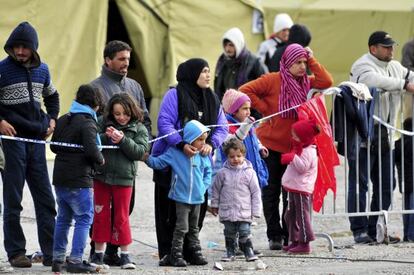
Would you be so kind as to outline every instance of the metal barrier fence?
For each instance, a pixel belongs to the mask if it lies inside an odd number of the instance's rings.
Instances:
[[[414,101],[411,94],[394,95],[389,93],[378,93],[375,89],[371,89],[374,95],[373,101],[358,100],[355,96],[349,95],[349,87],[341,86],[319,91],[325,95],[327,108],[330,112],[331,124],[338,151],[342,151],[341,166],[336,169],[335,173],[343,175],[343,181],[337,181],[337,194],[335,199],[331,192],[328,193],[320,213],[313,213],[313,221],[323,218],[329,218],[346,217],[354,221],[354,225],[362,222],[368,224],[377,229],[376,238],[378,242],[389,243],[389,237],[387,233],[388,215],[393,214],[414,214],[413,203],[406,200],[413,200],[413,196],[406,192],[407,187],[405,175],[407,171],[412,173],[409,182],[411,193],[414,187],[413,173],[414,169],[413,154],[414,141],[412,129],[414,129],[414,121],[411,121],[411,127],[407,130],[402,129],[405,116],[404,103],[408,99],[412,100],[411,109],[408,116],[413,118],[414,108]],[[397,116],[398,122],[394,128],[392,123],[388,123],[390,108],[398,109]],[[326,238],[329,242],[329,250],[332,251],[334,246],[333,239],[327,232],[316,233],[317,237]],[[401,156],[398,167],[403,177],[398,177],[396,172],[394,155]],[[397,191],[401,192],[402,199],[400,203],[396,203],[394,196]],[[401,146],[397,153],[394,145],[398,138]],[[390,102],[389,108],[384,108],[381,103]],[[409,149],[411,153],[408,160],[404,154]],[[359,116],[365,114],[367,121],[361,120]],[[337,117],[343,117],[343,125],[335,125],[342,120]],[[397,95],[402,103],[398,107]],[[406,148],[405,140],[412,147]],[[343,134],[339,137],[335,135],[339,132]],[[344,199],[343,203],[339,203],[338,199]],[[316,90],[311,90],[309,94],[313,94]],[[362,134],[366,130],[367,137]],[[409,168],[406,163],[410,163]]]

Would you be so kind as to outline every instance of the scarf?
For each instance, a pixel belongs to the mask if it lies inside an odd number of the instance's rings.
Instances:
[[[199,58],[193,58],[179,65],[176,76],[178,83],[177,87],[178,109],[178,116],[182,127],[184,127],[187,122],[194,119],[206,125],[216,124],[220,105],[220,103],[216,95],[210,88],[202,89],[197,85],[197,81],[204,67],[208,67],[208,63],[204,60]],[[211,138],[212,134],[210,134],[207,141]],[[213,134],[214,127],[211,132]]]
[[[74,114],[77,113],[82,113],[91,115],[97,123],[97,117],[96,113],[91,107],[87,105],[81,104],[74,100],[70,108],[69,112]],[[96,139],[96,143],[100,151],[101,149],[102,151],[101,145],[102,145],[100,137],[98,133],[97,132]]]
[[[304,57],[308,59],[308,54],[303,47],[298,44],[293,43],[289,45],[286,49],[281,59],[280,64],[281,86],[281,93],[279,99],[278,105],[279,111],[282,111],[303,103],[306,101],[307,94],[310,88],[310,82],[308,77],[306,73],[301,77],[295,77],[291,74],[289,70],[292,65],[300,58]],[[281,114],[281,118],[297,118],[296,110],[291,110]]]

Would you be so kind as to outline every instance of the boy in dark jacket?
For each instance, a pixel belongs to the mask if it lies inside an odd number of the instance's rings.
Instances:
[[[405,136],[395,142],[395,162],[398,170],[399,188],[402,193],[403,190],[402,185],[404,182],[404,210],[410,210],[414,209],[413,177],[413,137]],[[403,214],[403,221],[404,241],[414,242],[414,214]],[[412,131],[412,118],[407,118],[403,124],[404,130]],[[402,165],[404,159],[404,174],[402,174]],[[402,152],[402,143],[404,145],[404,149]]]
[[[67,271],[71,273],[96,273],[98,269],[81,260],[93,219],[93,195],[92,188],[95,165],[104,165],[104,159],[98,147],[101,143],[97,133],[96,112],[101,104],[101,97],[98,90],[89,85],[81,85],[78,90],[69,112],[58,119],[52,142],[68,143],[59,145],[51,145],[51,149],[56,155],[53,174],[53,179],[58,207],[58,214],[54,234],[53,259],[52,272],[60,272],[65,259],[68,231],[74,218],[75,226],[72,244],[72,249],[67,264]],[[81,145],[82,148],[75,146],[68,146],[67,144]]]

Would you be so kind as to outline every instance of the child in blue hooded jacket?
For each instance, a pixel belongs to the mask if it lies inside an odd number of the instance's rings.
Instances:
[[[182,254],[184,238],[186,234],[189,241],[189,247],[193,252],[191,264],[200,265],[204,265],[208,263],[201,253],[201,248],[198,236],[199,232],[198,223],[200,209],[200,205],[204,202],[204,195],[210,184],[212,171],[210,158],[201,154],[196,154],[190,158],[185,155],[182,151],[174,147],[170,147],[165,153],[157,157],[149,156],[146,162],[148,166],[154,169],[163,169],[169,166],[172,168],[172,181],[168,197],[176,202],[176,214],[177,218],[173,235],[172,246],[168,262],[173,266],[187,266]],[[205,144],[208,135],[209,129],[201,123],[195,120],[191,120],[185,126],[183,132],[183,141],[199,150],[201,150]]]

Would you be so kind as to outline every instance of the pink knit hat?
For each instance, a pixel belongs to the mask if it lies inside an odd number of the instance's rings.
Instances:
[[[237,112],[240,107],[246,102],[251,102],[250,98],[245,94],[234,89],[228,89],[225,93],[222,100],[222,103],[224,111],[229,114],[233,114]]]

